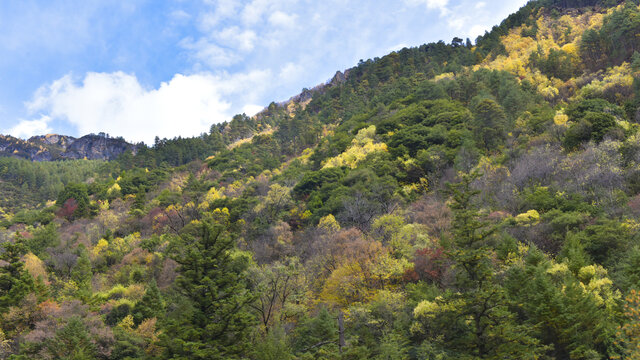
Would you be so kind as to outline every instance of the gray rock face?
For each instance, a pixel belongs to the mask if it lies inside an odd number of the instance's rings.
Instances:
[[[137,146],[129,143],[121,138],[113,138],[101,133],[97,135],[93,134],[88,135],[78,138],[63,135],[53,134],[32,137],[28,140],[24,140],[10,136],[0,135],[0,156],[25,158],[34,161],[49,161],[71,159],[110,160],[114,159],[126,151],[131,151],[135,154]]]

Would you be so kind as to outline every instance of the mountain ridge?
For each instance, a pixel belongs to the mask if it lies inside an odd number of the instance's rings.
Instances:
[[[90,134],[77,138],[71,136],[55,134],[37,135],[25,140],[8,135],[4,135],[0,134],[0,157],[14,157],[27,159],[35,161],[75,160],[79,159],[98,160],[113,160],[123,153],[129,151],[135,154],[138,146],[127,142],[122,138],[113,138],[103,133],[99,134]]]

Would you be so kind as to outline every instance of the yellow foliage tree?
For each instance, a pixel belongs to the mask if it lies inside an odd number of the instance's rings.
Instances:
[[[38,258],[39,257],[34,254],[30,252],[25,254],[22,259],[25,263],[25,267],[31,276],[35,279],[40,279],[46,284],[48,284],[48,275],[46,269],[42,260]]]
[[[351,146],[348,148],[341,154],[326,161],[323,167],[324,168],[347,166],[351,168],[354,168],[370,154],[379,151],[387,151],[387,146],[383,143],[375,143],[374,138],[376,129],[374,125],[360,130],[352,142]]]
[[[640,293],[634,289],[630,291],[629,295],[625,298],[624,313],[625,321],[623,325],[619,327],[616,335],[618,339],[616,343],[622,347],[622,353],[612,357],[612,359],[619,359],[640,360],[640,337]]]
[[[321,218],[318,225],[318,228],[323,229],[326,231],[331,232],[336,232],[340,230],[340,225],[333,215],[329,214]]]
[[[567,123],[569,119],[567,115],[561,110],[557,111],[554,117],[554,123],[559,126],[565,126]]]
[[[109,244],[107,240],[103,238],[99,240],[97,244],[92,249],[91,253],[94,257],[94,258],[99,256],[108,248]]]
[[[379,241],[366,241],[361,243],[356,258],[344,259],[331,273],[325,282],[319,297],[321,301],[335,304],[344,308],[357,303],[369,302],[379,290],[393,289],[410,265],[406,259],[397,259],[391,255],[390,251],[382,246]]]

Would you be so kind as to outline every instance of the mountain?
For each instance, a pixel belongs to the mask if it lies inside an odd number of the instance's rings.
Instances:
[[[79,138],[69,136],[53,134],[38,136],[34,136],[27,140],[23,140],[10,136],[0,135],[0,156],[6,156],[22,158],[37,161],[46,161],[76,159],[105,160],[113,160],[126,151],[136,153],[137,146],[127,143],[123,138],[112,138],[104,134],[95,135],[95,134],[86,135]]]
[[[196,138],[157,139],[152,147],[140,146],[109,161],[82,160],[39,162],[10,157],[0,159],[0,358],[61,358],[334,359],[624,359],[638,358],[640,298],[640,67],[640,7],[637,1],[533,0],[474,42],[460,38],[404,49],[364,61],[284,103],[272,103],[256,116],[237,115]],[[76,141],[63,137],[30,139],[33,146],[70,149]]]

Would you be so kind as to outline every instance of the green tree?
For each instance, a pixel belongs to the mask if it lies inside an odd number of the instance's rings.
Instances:
[[[44,226],[41,226],[34,230],[31,238],[25,239],[25,244],[27,248],[37,256],[41,256],[45,249],[49,247],[53,247],[58,245],[60,240],[57,231],[57,227],[53,222]]]
[[[134,322],[139,325],[143,320],[161,316],[164,311],[164,303],[156,282],[154,278],[150,284],[143,297],[135,306],[133,312]]]
[[[78,259],[71,272],[71,279],[75,282],[78,287],[79,297],[84,300],[88,300],[91,294],[92,284],[92,279],[93,275],[91,262],[87,251],[84,245],[81,244],[77,249]]]
[[[91,337],[82,321],[79,317],[72,317],[65,326],[56,332],[55,336],[44,343],[45,352],[53,356],[53,358],[76,360],[87,360],[96,358],[96,349]]]
[[[477,104],[474,109],[475,118],[472,124],[479,143],[487,150],[495,150],[497,146],[502,144],[506,137],[507,118],[501,106],[491,99],[484,99]]]
[[[74,218],[86,216],[89,214],[89,199],[87,187],[85,184],[75,183],[68,183],[60,193],[57,198],[56,205],[64,209],[69,206],[72,211],[68,218]]]
[[[21,300],[25,298],[28,294],[34,290],[35,286],[34,280],[24,267],[24,263],[20,260],[26,251],[24,246],[19,240],[16,243],[6,242],[0,245],[3,249],[0,253],[0,314],[4,312],[11,306],[18,306]]]
[[[545,355],[555,359],[586,359],[607,358],[614,353],[615,348],[614,339],[619,313],[618,305],[620,298],[619,292],[613,288],[611,281],[606,277],[607,271],[599,266],[585,265],[584,252],[576,242],[579,238],[573,237],[570,257],[566,262],[558,263],[548,259],[542,252],[536,249],[531,249],[521,262],[508,270],[505,283],[510,298],[517,307],[518,315],[528,327],[543,344],[549,346]]]
[[[179,293],[189,300],[191,307],[183,316],[171,319],[163,335],[163,341],[167,357],[175,359],[229,359],[240,358],[245,351],[248,343],[248,331],[254,320],[247,307],[255,299],[248,291],[245,277],[248,261],[245,256],[234,253],[234,239],[229,231],[228,212],[217,209],[214,214],[218,219],[202,221],[192,231],[181,236],[177,249],[181,249],[174,257],[179,264],[179,277],[175,280]]]
[[[136,193],[134,201],[132,205],[131,212],[132,213],[134,213],[136,209],[142,212],[143,212],[145,208],[146,199],[146,195],[145,191],[142,189]]]
[[[461,182],[448,185],[452,198],[451,208],[453,212],[453,237],[447,253],[456,268],[455,292],[448,292],[432,301],[428,300],[420,302],[414,310],[417,323],[413,330],[425,339],[426,344],[436,344],[457,358],[504,359],[536,359],[544,349],[530,334],[530,327],[526,327],[518,323],[516,314],[511,311],[506,291],[496,277],[494,261],[496,257],[492,244],[496,228],[483,220],[472,200],[479,191],[471,189],[471,182],[480,175],[475,173],[470,175],[464,175]]]
[[[301,322],[292,335],[292,341],[294,352],[297,354],[313,355],[308,358],[319,358],[323,355],[333,354],[335,356],[338,352],[338,342],[339,338],[337,322],[335,317],[323,306],[315,317],[311,317],[303,320]]]

